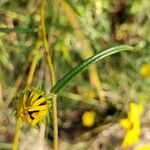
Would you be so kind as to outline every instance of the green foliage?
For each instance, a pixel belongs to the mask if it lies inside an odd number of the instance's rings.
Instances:
[[[149,28],[150,20],[150,0],[139,0],[127,1],[119,0],[115,1],[109,0],[65,0],[73,13],[66,11],[59,0],[47,0],[45,12],[46,36],[47,38],[56,76],[58,82],[52,87],[49,82],[49,74],[44,56],[42,54],[37,63],[32,84],[33,87],[41,87],[48,93],[50,88],[52,93],[59,93],[75,76],[77,78],[67,86],[65,90],[58,95],[58,110],[60,134],[60,138],[64,138],[61,135],[65,136],[69,139],[80,138],[79,134],[85,132],[81,122],[81,117],[84,111],[89,110],[93,110],[97,113],[96,128],[108,122],[115,122],[126,110],[126,105],[129,101],[133,101],[149,103],[150,94],[150,78],[146,78],[140,74],[141,65],[150,63],[150,32]],[[0,0],[0,103],[10,102],[13,96],[20,91],[22,91],[26,85],[29,72],[33,60],[36,47],[36,42],[41,39],[39,31],[40,27],[40,16],[39,11],[40,1],[34,0]],[[100,77],[102,89],[106,99],[106,106],[99,103],[98,93],[93,85],[93,79],[86,68],[97,60],[96,66],[98,77]],[[11,141],[8,137],[12,137],[13,132],[2,132],[4,127],[8,126],[8,131],[12,131],[12,127],[14,124],[12,117],[8,119],[9,118],[3,115],[0,119],[0,134],[3,140],[0,146],[10,147],[10,145],[4,144]],[[123,44],[133,46],[135,50],[130,53],[118,53],[122,48],[113,46],[121,45]],[[88,56],[89,59],[84,58],[82,54],[90,49],[92,55]],[[109,141],[103,149],[109,149],[114,148]],[[88,138],[100,131],[94,127],[88,130],[90,131],[94,128],[93,134]],[[52,133],[47,132],[49,140],[53,138]],[[108,57],[99,62],[105,56],[113,53],[117,53]],[[43,44],[38,49],[39,52],[43,51]],[[7,114],[12,110],[10,104]],[[102,51],[110,47],[114,47],[106,51]],[[125,51],[130,47],[123,47]],[[52,127],[48,124],[48,129]],[[4,117],[4,123],[2,123]],[[9,125],[6,125],[7,121]]]
[[[38,29],[31,29],[27,28],[29,29],[21,28],[0,28],[0,32],[7,33],[16,32],[21,34],[22,33],[26,34],[29,33],[34,33],[38,32]]]
[[[59,81],[52,87],[51,92],[55,93],[56,94],[65,86],[77,75],[82,72],[90,65],[110,55],[123,51],[130,50],[130,51],[134,49],[130,46],[125,45],[121,45],[121,46],[111,48],[95,55],[91,57],[84,61],[80,64],[71,70]]]

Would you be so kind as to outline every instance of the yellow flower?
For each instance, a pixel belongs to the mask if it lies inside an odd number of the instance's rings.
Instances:
[[[26,91],[22,93],[17,102],[17,117],[19,117],[24,121],[34,126],[35,125],[39,122],[41,122],[43,121],[45,116],[47,115],[48,111],[48,107],[49,107],[47,102],[47,98],[45,94],[39,90],[35,89],[34,89],[30,91]]]
[[[92,127],[95,123],[96,115],[95,111],[85,111],[82,116],[82,122],[83,126],[88,127]]]
[[[96,94],[95,94],[94,90],[90,89],[88,89],[83,96],[86,100],[90,100],[95,98]]]
[[[150,150],[150,144],[146,145],[144,145],[137,148],[136,150]]]
[[[150,77],[150,64],[143,64],[140,69],[141,76],[142,75],[145,77]]]
[[[128,113],[128,117],[129,118],[120,120],[120,125],[126,130],[126,134],[123,140],[122,144],[122,148],[125,148],[130,147],[137,143],[139,141],[139,137],[141,133],[140,121],[141,113],[142,115],[143,105],[141,104],[130,103],[130,111]]]

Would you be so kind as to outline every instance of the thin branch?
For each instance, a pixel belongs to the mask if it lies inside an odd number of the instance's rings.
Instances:
[[[51,86],[54,86],[56,81],[55,76],[54,69],[52,63],[51,57],[49,52],[48,43],[46,37],[45,21],[45,13],[44,8],[45,10],[44,4],[45,6],[45,0],[41,0],[41,13],[40,11],[41,19],[41,33],[44,46],[45,54],[46,59],[49,70],[49,73],[51,82]],[[57,116],[57,102],[56,98],[57,97],[53,98],[52,104],[53,112],[53,122],[54,134],[54,138],[53,149],[56,150],[58,149],[58,131]]]

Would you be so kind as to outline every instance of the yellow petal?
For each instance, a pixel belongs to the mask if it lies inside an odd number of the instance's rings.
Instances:
[[[37,111],[35,110],[39,111],[48,109],[47,105],[42,105],[40,106],[34,106],[28,109],[28,111]]]
[[[44,110],[42,111],[41,111],[37,113],[36,112],[33,116],[36,118],[39,118],[40,119],[44,117],[44,115],[45,117],[48,112],[48,110]]]
[[[131,122],[127,119],[121,119],[120,122],[119,122],[122,127],[126,129],[130,129],[131,127]]]
[[[136,124],[140,123],[140,119],[143,109],[143,105],[141,104],[130,103],[130,110],[128,114],[129,120],[133,123],[131,124]]]
[[[122,147],[122,148],[126,148],[131,147],[136,144],[139,140],[139,133],[137,134],[136,130],[129,130],[125,136],[123,140]]]
[[[34,119],[30,124],[33,126],[35,126],[39,121],[40,120]]]
[[[143,74],[143,77],[150,77],[150,64],[143,64],[141,68],[140,67],[140,72],[142,76]]]
[[[137,148],[136,150],[150,150],[150,144],[146,145],[144,145]]]
[[[44,97],[43,97],[39,99],[32,104],[32,108],[34,106],[39,106],[41,103],[46,102]]]
[[[31,98],[29,98],[30,104],[30,105],[34,105],[33,104],[41,94],[38,93],[40,92],[35,92],[37,93],[33,94]]]
[[[96,117],[96,113],[93,111],[85,111],[82,117],[82,122],[83,126],[88,127],[92,127],[94,125]]]

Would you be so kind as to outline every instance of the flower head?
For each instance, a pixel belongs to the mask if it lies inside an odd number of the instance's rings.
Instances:
[[[126,134],[123,140],[122,147],[125,148],[130,147],[137,143],[139,141],[139,137],[141,133],[140,122],[140,118],[142,113],[143,107],[144,106],[140,104],[130,103],[130,111],[128,113],[128,117],[129,118],[120,120],[120,125],[126,130]]]
[[[83,126],[88,127],[92,127],[94,124],[95,123],[96,115],[95,111],[85,111],[82,116],[82,122]]]
[[[150,77],[150,64],[143,64],[140,69],[141,76],[142,75],[145,77]]]
[[[41,91],[36,89],[32,89],[32,90],[22,92],[19,97],[17,103],[17,117],[19,117],[24,121],[34,126],[35,125],[39,122],[43,121],[45,116],[47,115],[48,111],[48,107],[49,107],[47,99],[48,99],[46,95]]]

